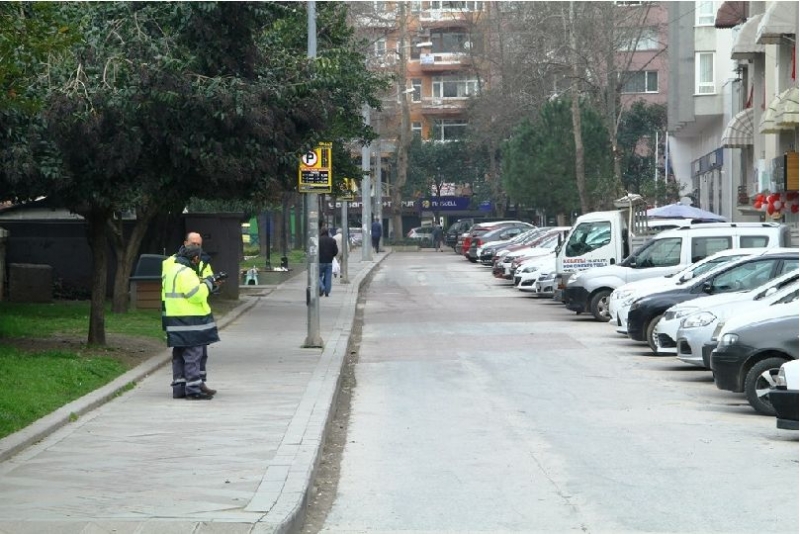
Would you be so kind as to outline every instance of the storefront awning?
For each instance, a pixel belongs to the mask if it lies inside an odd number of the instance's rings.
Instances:
[[[780,111],[775,118],[775,122],[778,127],[785,129],[792,129],[798,126],[798,102],[799,92],[797,87],[793,87],[783,92],[779,96],[781,103]]]
[[[744,24],[739,27],[734,39],[731,55],[731,59],[742,60],[747,60],[752,59],[755,54],[764,54],[764,45],[756,43],[756,33],[763,16],[763,14],[758,14],[748,19]]]
[[[757,31],[755,41],[760,44],[779,44],[783,35],[791,35],[796,33],[796,29],[798,18],[798,3],[795,1],[774,1],[769,6],[762,19]]]
[[[715,27],[719,29],[733,28],[746,20],[747,2],[741,1],[724,1],[719,8],[715,20]]]
[[[798,89],[794,87],[783,91],[773,99],[767,107],[763,115],[759,130],[760,133],[778,133],[788,130],[793,130],[798,124]]]
[[[753,131],[754,133],[753,119],[754,113],[753,108],[748,108],[739,112],[733,117],[724,130],[721,140],[721,146],[724,148],[742,148],[753,145]]]

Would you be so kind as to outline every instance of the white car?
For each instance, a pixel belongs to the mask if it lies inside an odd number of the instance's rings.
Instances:
[[[516,270],[514,274],[514,281],[515,287],[521,291],[527,292],[531,292],[535,291],[534,284],[544,270],[553,270],[555,267],[555,253],[553,252],[547,255],[527,260],[521,264]]]
[[[678,304],[668,309],[655,328],[656,355],[678,355],[678,333],[685,319],[691,319],[685,323],[688,327],[702,328],[707,331],[709,340],[718,320],[724,320],[738,311],[745,312],[774,302],[773,295],[778,294],[782,297],[790,290],[796,290],[798,275],[797,269],[775,278],[752,290],[703,297]]]
[[[767,250],[763,248],[749,248],[747,249],[727,249],[705,258],[672,275],[628,283],[614,290],[609,297],[609,311],[611,318],[610,323],[616,326],[617,332],[627,335],[627,318],[630,307],[634,300],[647,294],[684,283],[704,273],[717,268],[730,261]]]
[[[533,283],[533,291],[537,297],[544,297],[555,298],[556,274],[555,266],[552,268],[545,269],[540,272],[538,279]]]
[[[701,299],[707,302],[707,305],[679,319],[680,325],[675,335],[677,347],[677,358],[685,363],[706,367],[703,355],[703,346],[709,346],[706,350],[710,352],[716,339],[716,329],[728,319],[762,307],[794,301],[798,299],[798,271],[795,270],[749,292],[712,296]],[[733,301],[719,298],[725,296],[744,296],[746,300]],[[783,287],[776,288],[776,282]]]
[[[777,419],[776,424],[777,428],[791,430],[798,430],[798,396],[800,389],[800,360],[793,360],[783,364],[780,369],[775,379],[775,388],[769,391],[769,399],[770,403],[775,410]]]

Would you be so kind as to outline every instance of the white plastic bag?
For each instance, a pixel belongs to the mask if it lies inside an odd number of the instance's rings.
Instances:
[[[332,263],[332,274],[337,277],[340,273],[340,265],[337,259],[337,258],[334,257]]]

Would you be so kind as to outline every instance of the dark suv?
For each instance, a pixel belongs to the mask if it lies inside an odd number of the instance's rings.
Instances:
[[[464,219],[460,219],[451,225],[448,229],[445,235],[445,245],[456,250],[456,246],[460,235],[467,232],[474,224],[474,219],[470,218],[466,218]]]

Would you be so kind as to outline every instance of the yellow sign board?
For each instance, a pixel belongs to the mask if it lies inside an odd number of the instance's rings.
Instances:
[[[345,201],[354,201],[356,197],[356,193],[358,189],[358,186],[355,180],[348,178],[343,178],[343,192],[337,196],[339,199]]]
[[[303,155],[300,159],[298,171],[298,192],[303,193],[331,193],[332,189],[332,169],[331,143],[320,143],[319,146]]]

